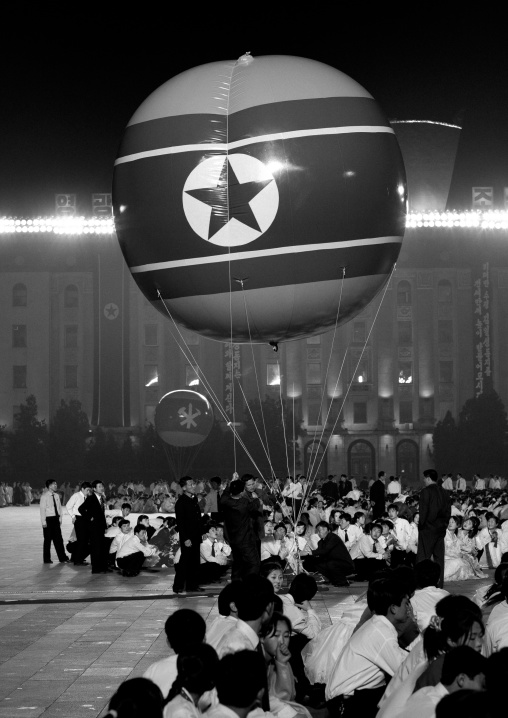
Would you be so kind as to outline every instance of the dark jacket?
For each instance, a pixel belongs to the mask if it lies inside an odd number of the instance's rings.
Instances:
[[[384,505],[385,499],[385,487],[384,482],[377,478],[372,485],[370,489],[370,497],[371,501],[377,505],[382,504]]]
[[[101,506],[100,502],[94,491],[91,495],[86,498],[79,508],[79,512],[81,515],[95,532],[101,531],[104,533],[107,528],[107,524],[104,510]]]
[[[224,493],[221,498],[221,510],[224,518],[225,532],[229,541],[237,545],[258,541],[257,523],[262,519],[262,513],[258,499],[250,499],[243,495],[238,498],[234,498],[228,493]]]
[[[329,497],[335,500],[338,498],[339,493],[337,484],[332,480],[330,480],[323,483],[321,487],[321,495]]]
[[[190,497],[185,494],[181,494],[175,504],[175,515],[180,543],[183,544],[185,540],[198,541],[201,543],[202,533],[201,511],[196,496]]]
[[[420,492],[419,503],[419,523],[418,528],[419,532],[431,532],[441,536],[445,536],[451,513],[451,507],[450,498],[448,492],[434,482],[427,486]]]
[[[345,545],[339,536],[329,531],[325,538],[320,540],[316,549],[311,554],[325,561],[338,561],[348,563],[354,570],[354,565],[351,557]]]

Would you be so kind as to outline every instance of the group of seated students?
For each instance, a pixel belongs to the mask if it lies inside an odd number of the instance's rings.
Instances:
[[[121,718],[272,718],[310,718],[314,709],[327,709],[328,718],[447,718],[451,716],[497,718],[506,706],[505,687],[508,677],[508,563],[497,568],[494,582],[476,603],[463,595],[455,595],[437,587],[440,566],[426,559],[414,567],[403,566],[374,573],[364,594],[341,603],[342,615],[332,626],[324,626],[311,603],[319,587],[311,574],[299,573],[293,578],[287,590],[283,590],[282,569],[277,563],[265,564],[260,575],[252,574],[226,585],[218,597],[218,614],[208,623],[193,609],[178,609],[167,618],[164,629],[171,654],[146,668],[142,678],[134,678],[123,683],[109,702],[110,717]]]

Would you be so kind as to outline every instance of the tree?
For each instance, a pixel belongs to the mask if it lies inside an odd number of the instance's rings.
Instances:
[[[51,471],[58,475],[57,480],[63,479],[77,483],[81,479],[87,447],[86,441],[90,436],[90,425],[87,415],[82,409],[81,402],[73,399],[68,403],[62,400],[52,420],[49,433],[49,447],[50,467]]]
[[[119,448],[112,432],[105,431],[100,427],[96,427],[92,440],[89,445],[85,459],[85,464],[90,480],[101,480],[105,483],[114,482],[118,480],[119,466]]]
[[[25,403],[20,405],[19,411],[14,416],[16,427],[9,437],[8,457],[15,476],[14,480],[28,480],[41,484],[47,476],[48,470],[48,454],[47,450],[48,434],[45,420],[38,420],[38,408],[36,399],[34,395],[28,395]]]
[[[433,454],[435,467],[438,473],[447,473],[457,471],[458,451],[458,435],[457,426],[455,420],[452,416],[449,410],[442,421],[437,422],[433,434]]]
[[[236,447],[239,454],[238,464],[240,468],[239,473],[250,472],[258,473],[258,469],[266,479],[274,474],[279,477],[288,473],[293,474],[295,465],[299,465],[300,459],[298,446],[294,443],[302,433],[300,423],[296,419],[290,409],[278,398],[267,397],[261,402],[257,399],[250,401],[246,410],[244,428],[241,434],[241,438],[252,460],[242,448]],[[266,454],[263,446],[267,449]]]
[[[458,426],[458,454],[457,469],[465,474],[481,473],[481,475],[505,473],[508,454],[508,425],[507,414],[503,404],[498,394],[494,390],[480,394],[478,397],[466,401],[459,415]]]

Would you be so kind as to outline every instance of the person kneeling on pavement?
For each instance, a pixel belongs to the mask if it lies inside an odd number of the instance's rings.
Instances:
[[[150,567],[151,560],[145,561],[153,557],[157,557],[158,549],[148,544],[146,527],[139,523],[134,529],[133,535],[126,541],[117,552],[116,559],[116,563],[121,570],[123,576],[137,576],[142,568],[149,571],[158,571]]]
[[[318,577],[315,578],[318,582],[330,583],[335,586],[346,586],[350,584],[346,577],[355,574],[355,568],[351,557],[343,541],[335,534],[331,532],[329,524],[324,521],[320,521],[316,527],[316,531],[320,539],[316,549],[312,551],[312,555],[308,556],[304,559],[303,566],[305,570],[311,573],[315,572],[324,576],[324,581]]]

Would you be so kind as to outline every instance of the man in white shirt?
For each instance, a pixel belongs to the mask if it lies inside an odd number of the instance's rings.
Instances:
[[[396,504],[390,504],[388,507],[388,516],[393,525],[393,529],[398,543],[392,552],[391,559],[391,567],[394,568],[401,564],[409,563],[411,556],[407,551],[411,534],[411,530],[409,522],[405,519],[398,516],[398,508]]]
[[[62,510],[58,486],[56,480],[46,480],[46,491],[42,493],[40,500],[40,514],[44,537],[43,546],[43,561],[45,564],[54,563],[51,559],[51,543],[53,543],[55,549],[60,563],[65,563],[70,560],[66,555],[61,532]]]
[[[505,599],[493,608],[488,618],[484,640],[484,647],[483,652],[487,657],[503,648],[508,647],[508,579],[506,574],[502,584],[501,593]]]
[[[204,620],[196,611],[189,609],[179,609],[170,615],[166,620],[164,629],[169,647],[174,653],[150,665],[143,675],[143,677],[153,681],[160,689],[164,698],[166,698],[177,675],[176,663],[178,654],[184,649],[191,648],[204,642],[206,630],[206,624]]]
[[[109,550],[109,559],[108,564],[115,568],[117,555],[118,552],[129,538],[133,535],[130,523],[127,519],[120,519],[118,523],[118,528],[120,529],[120,533],[113,537]]]
[[[477,474],[475,474],[474,477],[473,482],[473,486],[476,491],[484,490],[485,488],[485,480],[482,478]]]
[[[386,676],[391,677],[409,653],[398,646],[397,628],[406,622],[409,602],[405,587],[399,582],[390,578],[383,578],[371,582],[368,591],[368,603],[374,615],[357,630],[343,648],[331,672],[325,693],[330,715],[336,715],[338,705],[344,701],[345,709],[344,715],[365,718],[374,718],[377,712],[377,706],[386,686]]]
[[[422,633],[428,625],[432,616],[436,615],[436,604],[443,598],[449,595],[448,591],[437,587],[440,577],[440,565],[429,559],[424,559],[416,564],[414,568],[417,589],[414,594],[410,599],[418,626]]]
[[[447,491],[453,491],[453,483],[452,474],[449,473],[444,480],[442,484],[442,488]]]
[[[362,535],[352,548],[350,554],[353,559],[357,576],[357,580],[368,580],[373,573],[387,568],[387,562],[388,554],[385,553],[379,542],[382,531],[381,524],[373,523],[370,528],[370,533]]]
[[[402,711],[397,714],[397,718],[435,718],[437,705],[443,697],[460,690],[469,690],[482,691],[485,687],[486,658],[469,646],[463,645],[454,648],[445,655],[442,671],[441,682],[434,686],[423,687],[412,694]]]
[[[286,537],[287,529],[283,523],[275,525],[273,535],[263,537],[260,544],[261,550],[261,563],[266,562],[279,561],[283,566],[289,553],[289,549],[286,545]]]
[[[251,718],[273,718],[272,712],[262,712],[259,706],[263,701],[266,688],[266,665],[261,656],[249,650],[244,650],[231,655],[226,655],[219,663],[216,680],[216,688],[218,704],[212,705],[205,713],[206,718],[247,718],[250,714]],[[286,713],[289,716],[297,713],[287,706],[291,713]]]
[[[352,547],[356,541],[357,536],[357,532],[351,530],[351,515],[345,512],[340,514],[339,521],[339,527],[335,532],[343,542],[350,553]]]
[[[83,482],[80,487],[79,491],[72,495],[66,505],[66,509],[71,518],[76,536],[76,546],[72,553],[74,565],[88,565],[85,559],[89,554],[87,524],[85,520],[80,514],[79,509],[85,500],[92,492],[92,488],[90,482]]]
[[[220,515],[219,510],[221,479],[220,477],[214,477],[210,479],[210,489],[206,497],[203,509],[203,513],[210,514],[211,518],[218,521]]]
[[[455,486],[455,490],[458,491],[464,492],[467,488],[467,484],[465,479],[462,475],[461,473],[457,473],[456,483]]]
[[[200,545],[200,560],[199,581],[200,585],[210,583],[220,583],[221,578],[227,570],[227,558],[219,551],[217,537],[217,526],[214,524],[210,524],[206,536]]]
[[[139,574],[143,563],[146,557],[153,556],[158,553],[158,548],[148,545],[147,532],[146,527],[139,523],[134,529],[133,536],[129,537],[117,552],[116,560],[118,567],[122,570],[122,575],[131,577]],[[146,569],[152,571],[158,571],[155,569]]]

